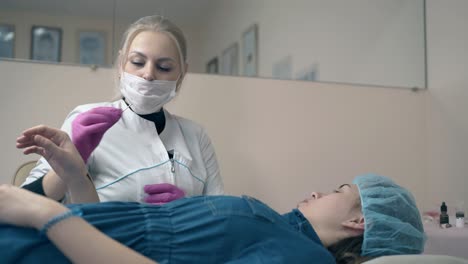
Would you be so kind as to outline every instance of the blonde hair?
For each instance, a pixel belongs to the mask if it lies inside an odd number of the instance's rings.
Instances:
[[[157,15],[145,16],[132,23],[126,31],[123,36],[120,48],[120,53],[115,62],[116,72],[116,84],[120,83],[119,82],[118,76],[121,71],[123,71],[124,63],[128,55],[129,49],[132,42],[137,35],[142,32],[147,31],[159,32],[167,34],[175,43],[179,54],[181,75],[177,87],[177,92],[179,91],[181,83],[185,73],[185,65],[187,61],[187,49],[186,40],[182,30],[176,25],[168,19],[163,16]],[[118,97],[122,98],[117,84]]]

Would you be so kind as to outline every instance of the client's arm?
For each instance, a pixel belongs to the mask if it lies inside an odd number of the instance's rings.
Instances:
[[[57,175],[53,169],[50,169],[45,175],[33,182],[28,184],[21,187],[25,189],[38,194],[45,196],[54,200],[59,201],[63,200],[66,193],[68,191],[66,183]],[[83,203],[86,202],[79,197],[77,197],[81,200],[77,200],[75,194],[75,200],[70,202],[78,203],[81,202]],[[90,202],[98,202],[98,200],[92,199],[87,201]]]
[[[98,202],[99,199],[92,182],[87,176],[87,172],[86,167],[80,155],[75,146],[65,132],[60,130],[41,125],[25,130],[21,136],[17,140],[17,147],[23,149],[24,154],[29,154],[33,153],[41,155],[48,161],[55,173],[50,173],[45,176],[46,186],[58,186],[52,190],[45,189],[46,194],[49,190],[48,196],[52,195],[52,193],[59,194],[63,191],[63,186],[68,191],[72,203],[77,203]]]
[[[84,112],[78,113],[71,123],[71,130],[72,140],[83,160],[86,163],[90,155],[99,144],[103,136],[109,128],[113,126],[120,118],[122,114],[122,109],[111,107],[96,107]],[[24,186],[24,188],[40,194],[43,194],[55,200],[62,200],[68,189],[68,183],[63,181],[63,175],[57,173],[53,170],[49,170],[47,174],[35,182]],[[81,194],[72,198],[71,202],[89,202],[100,201],[95,197],[83,194],[81,189]],[[24,137],[33,137],[35,132],[27,130],[28,131],[19,142],[26,140]],[[77,187],[83,188],[91,182],[91,180],[88,182],[83,182]],[[57,140],[51,140],[55,142]]]
[[[46,196],[58,201],[63,199],[65,195],[67,188],[66,184],[63,181],[55,172],[54,170],[49,170],[49,171],[44,177],[42,181],[43,190]]]
[[[66,186],[64,182],[60,179],[52,169],[50,169],[38,178],[33,181],[23,185],[20,187],[35,193],[48,197],[54,200],[59,201],[63,199],[66,192]],[[32,169],[36,171],[36,168]],[[42,165],[37,166],[43,166]],[[43,161],[38,161],[41,162]],[[33,173],[35,172],[30,172]]]
[[[157,263],[121,244],[102,233],[89,224],[81,218],[77,217],[71,217],[60,221],[53,225],[48,229],[47,236],[57,247],[66,256],[74,263]],[[14,225],[25,227],[32,227],[39,230],[51,219],[56,216],[67,212],[69,209],[58,203],[52,200],[25,190],[8,185],[0,185],[0,222],[8,223]]]

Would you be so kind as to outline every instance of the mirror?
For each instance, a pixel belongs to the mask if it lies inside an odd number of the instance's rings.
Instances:
[[[182,28],[188,40],[189,72],[295,80],[302,80],[413,88],[422,88],[426,87],[425,66],[425,0],[289,0],[191,0],[83,0],[79,1],[65,0],[1,0],[0,5],[0,44],[10,49],[0,48],[0,54],[12,54],[11,59],[30,59],[35,57],[37,47],[32,49],[33,39],[38,44],[42,34],[50,34],[55,43],[52,47],[61,54],[56,62],[74,64],[94,64],[102,66],[111,66],[120,44],[120,38],[128,25],[141,16],[156,14],[167,16]],[[11,27],[15,36],[12,40],[11,35]]]

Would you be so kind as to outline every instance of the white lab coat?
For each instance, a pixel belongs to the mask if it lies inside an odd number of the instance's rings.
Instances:
[[[129,109],[124,111],[121,119],[106,132],[97,148],[93,151],[87,163],[89,173],[93,180],[101,201],[131,201],[142,202],[146,195],[143,189],[146,184],[165,183],[171,183],[185,191],[186,196],[223,194],[223,185],[215,153],[210,140],[202,127],[192,121],[171,114],[165,110],[166,123],[163,132],[158,135],[154,122],[142,118]],[[78,114],[98,106],[111,106],[123,109],[127,107],[123,99],[119,101],[78,106],[68,115],[61,129],[71,135],[71,124]],[[23,185],[30,183],[46,174],[50,167],[43,157],[31,172]],[[173,151],[173,159],[169,158],[167,151]]]

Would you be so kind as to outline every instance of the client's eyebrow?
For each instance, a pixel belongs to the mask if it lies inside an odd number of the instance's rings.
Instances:
[[[345,186],[349,187],[348,188],[352,187],[348,184],[342,184],[341,187],[340,185],[338,189],[340,189],[344,187]]]

